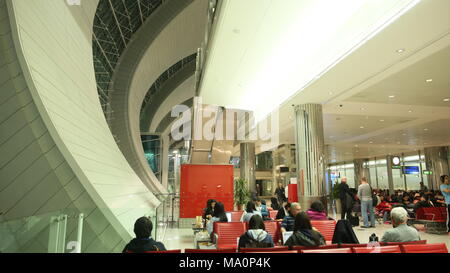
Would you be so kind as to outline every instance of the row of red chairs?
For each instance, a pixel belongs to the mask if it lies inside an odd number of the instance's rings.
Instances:
[[[237,247],[237,239],[248,230],[248,222],[214,222],[213,232],[215,235],[217,248],[224,248]],[[327,220],[325,221],[311,221],[312,226],[319,230],[319,231],[324,237],[327,243],[327,244],[331,244],[336,224],[335,220]],[[276,245],[280,244],[282,238],[281,235],[281,221],[265,221],[265,227],[267,232],[272,236],[273,240]]]
[[[356,247],[347,247],[341,248],[328,246],[311,249],[306,249],[302,247],[294,247],[291,251],[286,247],[262,248],[251,248],[241,249],[239,253],[449,253],[445,243],[427,244],[412,244],[412,242],[408,242],[407,244],[400,244],[383,246],[372,248],[366,246]],[[185,253],[236,253],[236,248],[226,248],[224,249],[185,249]],[[181,250],[170,250],[168,251],[155,251],[150,253],[181,253]]]

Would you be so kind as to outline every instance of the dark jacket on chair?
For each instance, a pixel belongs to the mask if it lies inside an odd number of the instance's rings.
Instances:
[[[305,232],[298,231],[294,232],[293,233],[288,239],[285,244],[287,247],[288,245],[290,249],[294,246],[309,246],[313,247],[316,246],[325,245],[325,240],[321,233],[314,230],[308,230],[309,234],[309,235],[305,234]],[[319,243],[317,244],[313,237],[317,238]]]
[[[134,238],[127,244],[122,252],[125,253],[142,253],[152,251],[166,251],[165,246],[161,243],[156,241],[151,238]]]
[[[339,220],[336,225],[332,240],[333,245],[334,244],[342,243],[351,244],[359,244],[359,242],[354,232],[351,224],[349,220]]]

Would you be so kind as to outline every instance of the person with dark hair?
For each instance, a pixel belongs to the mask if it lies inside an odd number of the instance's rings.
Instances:
[[[295,219],[296,215],[301,211],[301,207],[299,203],[293,202],[295,203],[291,203],[291,207],[288,215],[285,216],[281,224],[281,232],[282,234],[287,231],[293,231],[294,227]]]
[[[290,210],[291,204],[292,203],[286,202],[285,201],[284,206],[283,206],[279,209],[275,218],[275,220],[282,220],[284,219],[286,215],[288,215]]]
[[[207,202],[207,205],[205,209],[204,210],[203,215],[203,219],[211,219],[214,213],[214,209],[217,202],[213,199],[209,199]]]
[[[341,219],[348,219],[351,215],[352,210],[354,202],[354,196],[349,187],[347,183],[347,179],[346,177],[342,177],[341,182],[339,185],[339,198],[341,201]]]
[[[214,212],[211,219],[208,221],[206,227],[207,227],[207,231],[211,234],[213,230],[213,223],[216,222],[228,222],[228,219],[226,215],[223,203],[219,202],[217,202],[215,206]]]
[[[291,250],[293,246],[316,246],[325,245],[325,240],[321,233],[312,228],[310,220],[308,216],[305,212],[299,212],[295,217],[294,231],[292,235],[288,239],[285,243]]]
[[[278,186],[275,191],[275,194],[280,204],[281,203],[287,202],[288,198],[287,200],[285,193],[285,188],[284,188],[282,183],[280,182],[279,181]]]
[[[151,238],[151,234],[153,227],[151,220],[147,217],[142,217],[137,219],[134,225],[134,232],[137,238],[132,239],[125,247],[122,252],[125,253],[141,253],[155,251],[166,251],[165,246],[160,242],[158,242]]]
[[[261,199],[257,198],[255,202],[256,210],[260,212],[263,219],[265,219],[269,217],[269,213],[267,209],[267,206],[264,204],[263,203]]]
[[[326,214],[324,206],[320,200],[315,200],[311,205],[310,209],[308,209],[306,213],[311,220],[328,220],[328,218]]]
[[[447,206],[447,232],[450,232],[450,218],[449,220],[450,214],[450,187],[449,176],[447,175],[442,175],[440,178],[442,185],[441,183],[440,188],[441,192],[445,199],[445,202]]]
[[[248,201],[244,213],[243,213],[241,218],[241,222],[249,222],[252,216],[255,215],[259,215],[262,217],[261,213],[257,210],[254,202],[252,201]]]
[[[274,210],[279,210],[280,208],[280,206],[278,202],[277,198],[273,197],[271,199],[271,208]]]
[[[240,236],[238,246],[239,249],[243,247],[248,248],[257,248],[274,247],[273,237],[265,231],[265,227],[263,219],[260,215],[254,214],[250,219],[249,224],[249,228],[247,232]]]

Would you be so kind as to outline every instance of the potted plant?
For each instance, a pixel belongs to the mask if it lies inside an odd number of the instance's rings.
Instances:
[[[242,206],[247,203],[250,199],[250,193],[248,189],[247,182],[245,179],[241,178],[235,180],[234,187],[234,202],[237,207],[238,210],[242,210]]]
[[[336,213],[342,212],[341,211],[341,207],[342,207],[340,198],[339,197],[339,188],[340,184],[339,182],[335,182],[337,183],[333,186],[331,194],[332,199],[335,200],[336,208]]]

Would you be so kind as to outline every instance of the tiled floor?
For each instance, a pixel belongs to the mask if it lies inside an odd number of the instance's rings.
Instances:
[[[157,239],[163,242],[167,249],[179,249],[194,248],[194,238],[192,229],[167,229],[163,239],[163,234]],[[362,243],[367,243],[371,234],[374,233],[378,236],[380,240],[382,236],[387,229],[392,228],[392,225],[380,224],[374,228],[364,229],[360,227],[353,228],[361,244]],[[424,232],[420,232],[421,239],[426,239],[430,243],[438,243],[442,242],[446,243],[448,248],[450,249],[450,235],[441,235],[429,234]]]

